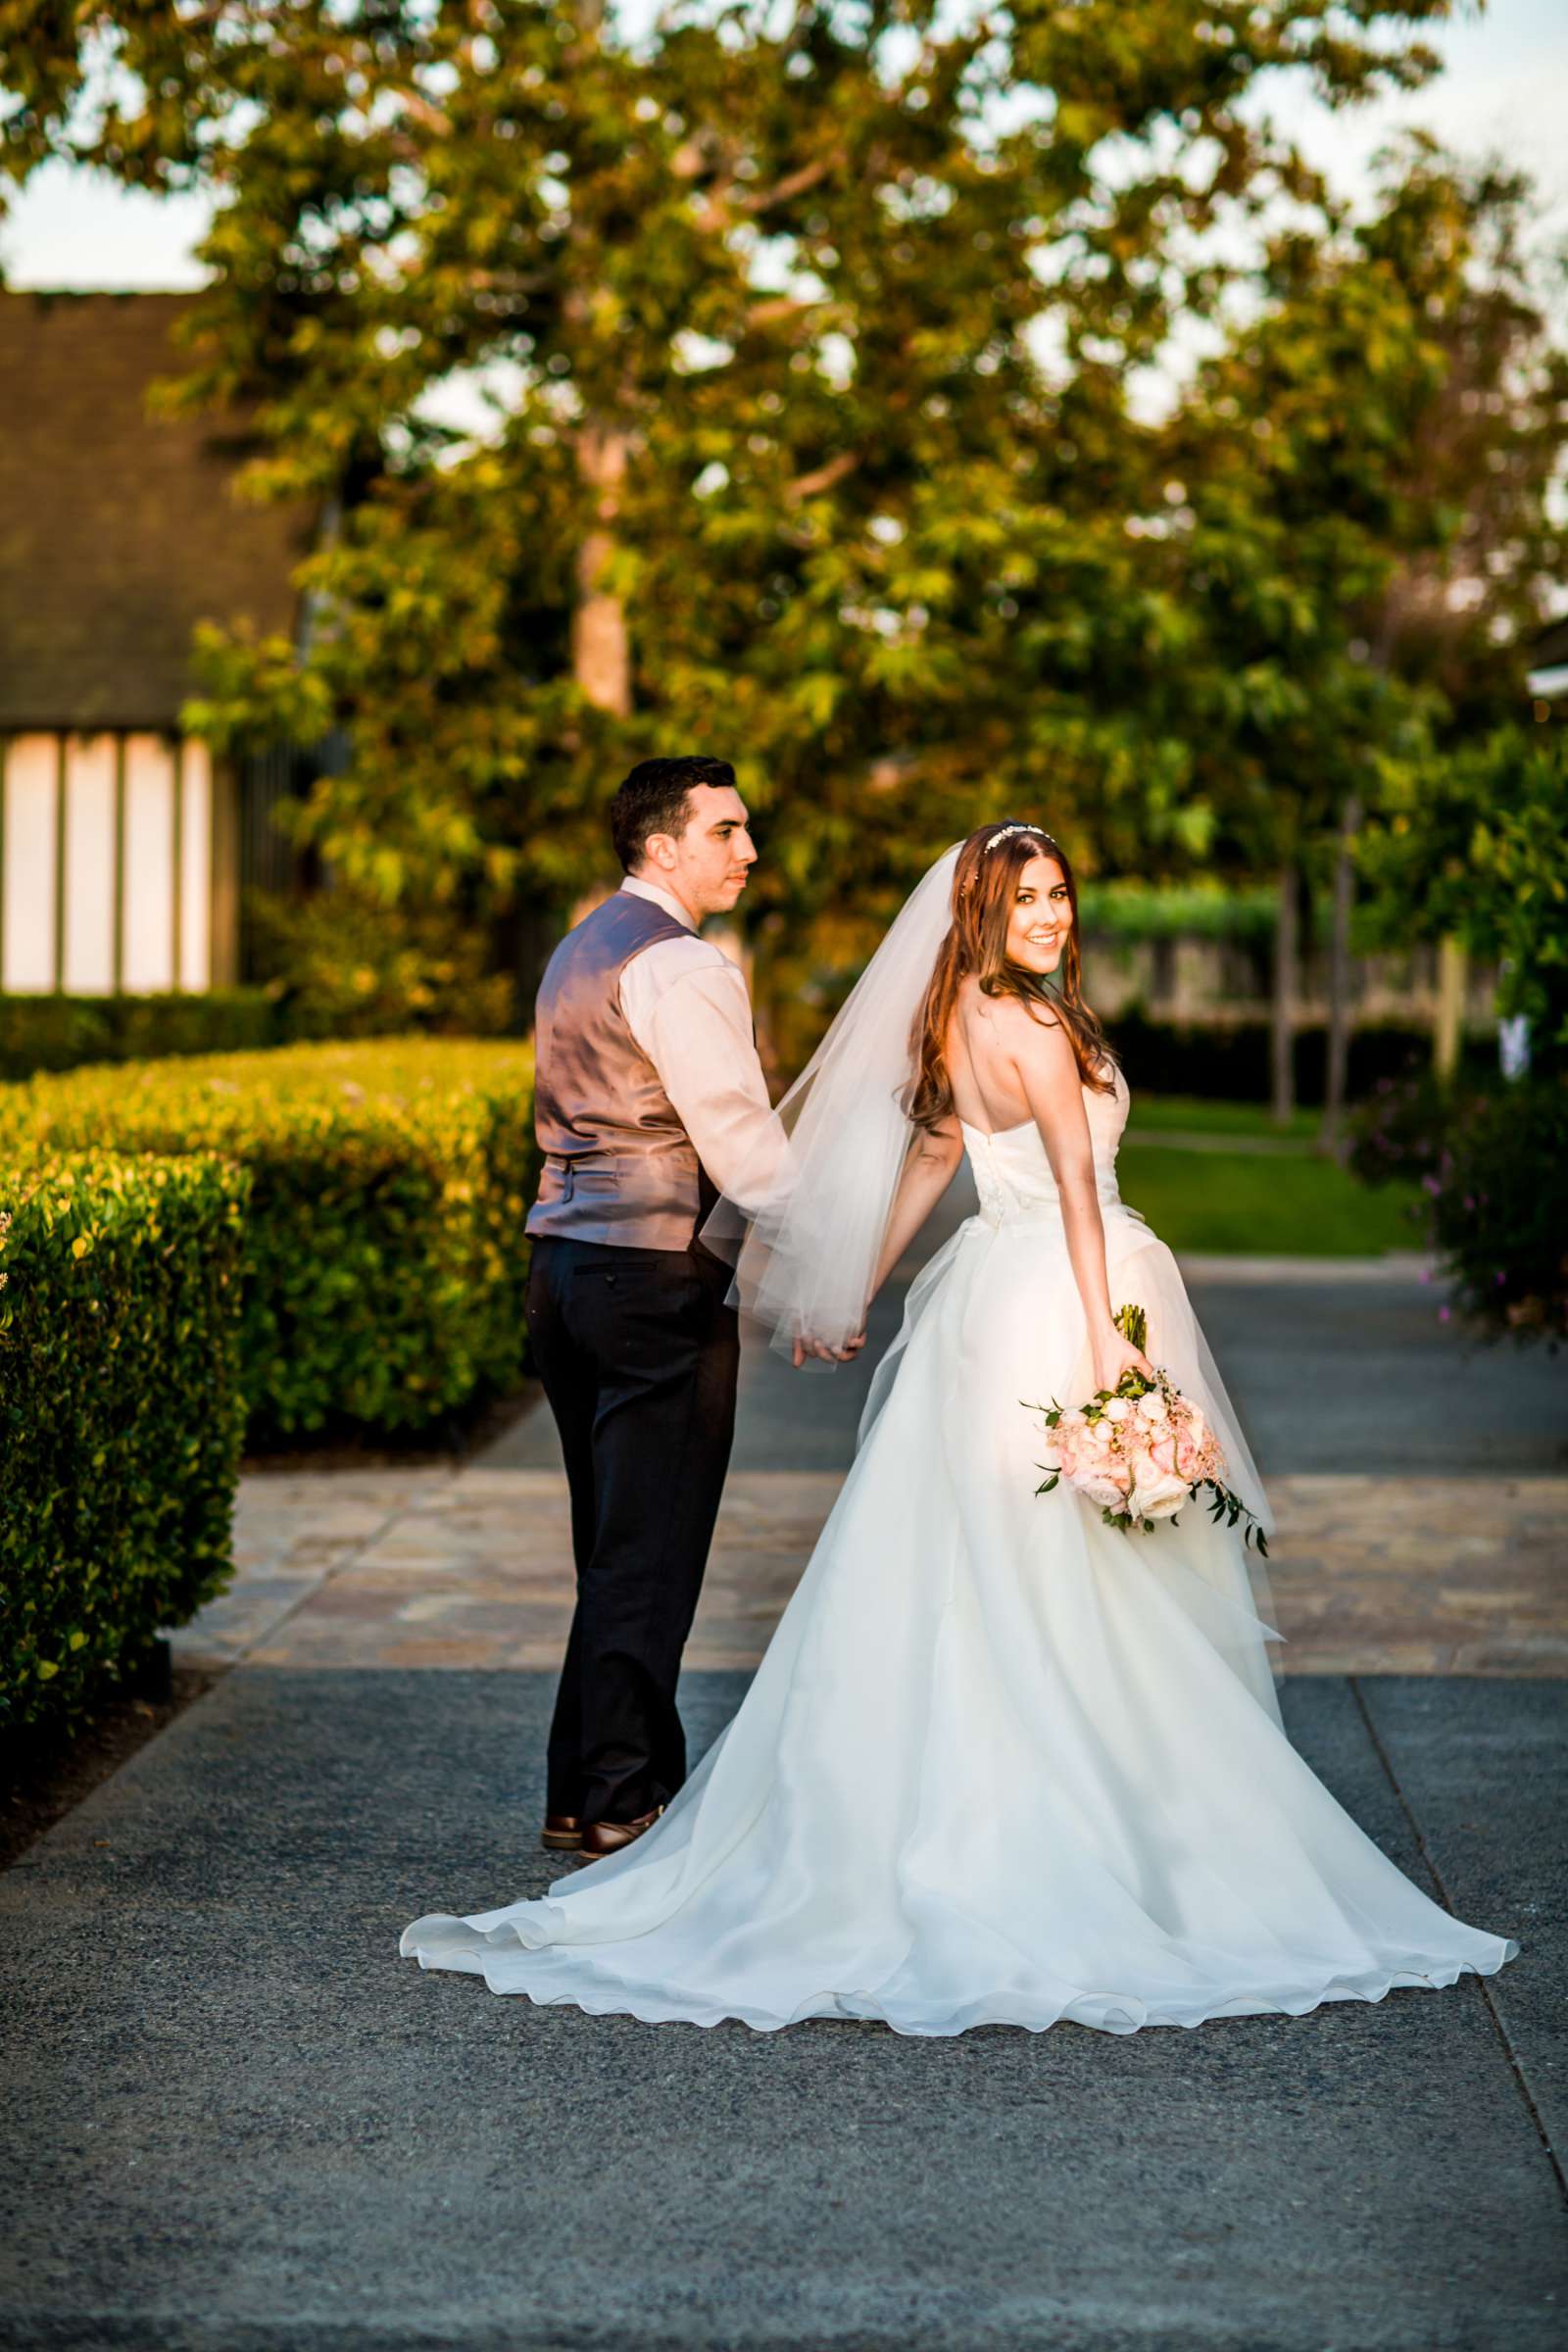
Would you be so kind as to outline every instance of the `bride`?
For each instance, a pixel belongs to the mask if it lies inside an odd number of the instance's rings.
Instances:
[[[1074,1403],[1147,1362],[1111,1319],[1134,1300],[1148,1311],[1148,1354],[1203,1407],[1226,1452],[1228,1482],[1268,1528],[1265,1498],[1170,1253],[1117,1192],[1115,1163],[1129,1094],[1079,985],[1075,886],[1066,856],[1038,826],[985,826],[943,857],[916,889],[790,1098],[792,1183],[748,1230],[737,1273],[741,1298],[796,1361],[844,1359],[860,1345],[867,1301],[900,1259],[967,1152],[981,1205],[913,1284],[901,1333],[874,1379],[852,1471],[740,1710],[660,1820],[636,1842],[529,1899],[466,1918],[427,1915],[406,1929],[400,1948],[425,1966],[481,1975],[492,1990],[599,2012],[772,2030],[811,2017],[880,2020],[902,2034],[945,2035],[999,2022],[1040,2031],[1065,2019],[1112,2033],[1313,2007],[1496,1972],[1519,1945],[1455,1921],[1399,1873],[1314,1777],[1283,1733],[1267,1643],[1278,1640],[1256,1555],[1196,1504],[1148,1535],[1118,1532],[1063,1486],[1037,1496],[1046,1434],[1024,1401]],[[721,1205],[710,1236],[740,1221]]]

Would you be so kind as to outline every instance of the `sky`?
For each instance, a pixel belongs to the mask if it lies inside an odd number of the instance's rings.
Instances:
[[[1532,173],[1540,193],[1542,236],[1568,239],[1568,6],[1564,0],[1493,0],[1483,14],[1468,5],[1456,21],[1425,35],[1445,55],[1445,73],[1420,93],[1334,114],[1301,90],[1276,83],[1266,102],[1277,122],[1293,131],[1310,159],[1353,197],[1366,189],[1371,159],[1401,128],[1419,123],[1471,157],[1499,152]],[[180,290],[200,284],[203,273],[192,258],[208,215],[199,198],[162,199],[126,192],[86,172],[51,166],[36,173],[0,223],[0,268],[12,288]]]

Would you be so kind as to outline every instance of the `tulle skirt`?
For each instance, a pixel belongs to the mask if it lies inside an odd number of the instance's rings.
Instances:
[[[657,1826],[629,1849],[560,1880],[546,1896],[465,1917],[431,1913],[405,1930],[400,1949],[425,1966],[481,1976],[492,1991],[658,2022],[737,2020],[763,2032],[814,2017],[880,2020],[904,2034],[950,2035],[986,2023],[1041,2030],[1066,2020],[1112,2033],[1312,2007],[1496,1972],[1519,1945],[1456,1921],[1394,1867],[1314,1776],[1282,1731],[1271,1668],[1268,1592],[1239,1537],[1192,1506],[1149,1535],[1123,1535],[1064,1489],[1037,1497],[1047,1442],[1030,1405],[1080,1400],[1090,1385],[1084,1322],[1058,1218],[967,1222],[913,1287],[902,1335],[874,1382],[856,1463],[742,1706]],[[1261,1491],[1171,1255],[1130,1209],[1104,1210],[1113,1306],[1135,1299],[1150,1312],[1150,1352],[1209,1411],[1238,1487],[1262,1510]]]

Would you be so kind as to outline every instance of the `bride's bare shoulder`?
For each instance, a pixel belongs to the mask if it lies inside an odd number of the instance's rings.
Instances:
[[[956,1015],[965,1022],[982,1024],[995,1038],[1004,1039],[1039,1028],[1059,1026],[1049,1011],[1034,1012],[1017,998],[1008,994],[992,996],[985,994],[974,975],[968,975],[960,982],[955,1003]]]
[[[1035,1058],[1042,1054],[1053,1056],[1066,1042],[1066,1033],[1057,1017],[1045,1005],[1032,1005],[1009,996],[995,1001],[991,1008],[997,1039],[1013,1054]]]

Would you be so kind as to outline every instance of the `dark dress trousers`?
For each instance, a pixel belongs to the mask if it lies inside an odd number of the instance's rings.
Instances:
[[[738,1316],[725,1302],[731,1270],[695,1240],[714,1197],[686,1131],[619,1007],[619,974],[634,955],[685,928],[653,902],[619,893],[578,924],[555,952],[540,990],[536,1035],[536,1118],[546,1167],[528,1226],[533,1245],[527,1304],[533,1357],[560,1431],[570,1492],[577,1597],[548,1747],[548,1809],[589,1821],[632,1821],[669,1799],[686,1778],[685,1739],[674,1699],[681,1656],[696,1608],[731,1447],[739,1355]]]

